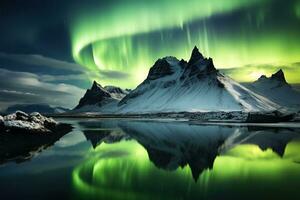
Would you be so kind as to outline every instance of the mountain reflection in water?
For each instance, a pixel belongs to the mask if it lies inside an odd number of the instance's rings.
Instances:
[[[4,132],[0,132],[0,165],[8,162],[12,162],[21,163],[30,160],[33,156],[38,154],[43,151],[52,146],[62,137],[68,133],[73,129],[67,125],[61,129],[56,132],[45,134],[35,134],[23,133],[17,132],[19,133],[9,132],[11,133]]]
[[[300,144],[297,139],[300,135],[299,129],[283,128],[237,127],[210,125],[202,126],[179,122],[169,122],[114,120],[102,120],[79,123],[85,136],[92,144],[95,149],[85,162],[75,168],[73,175],[73,182],[79,197],[99,197],[113,199],[170,199],[215,198],[221,198],[223,194],[231,194],[224,192],[220,192],[221,189],[233,192],[232,188],[236,187],[235,193],[241,192],[246,188],[254,190],[268,189],[273,190],[281,186],[284,179],[288,178],[291,183],[297,182],[296,177],[300,177],[300,167],[298,163],[300,159]],[[293,188],[281,188],[281,191],[294,191]],[[246,194],[249,198],[255,194]],[[269,197],[269,193],[265,193],[266,197]],[[274,193],[275,197],[280,197]]]

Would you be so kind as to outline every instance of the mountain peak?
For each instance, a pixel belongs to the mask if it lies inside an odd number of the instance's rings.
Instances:
[[[261,75],[259,79],[266,79],[268,77],[265,75]]]
[[[261,81],[268,80],[268,77],[266,75],[262,75],[255,81],[258,82],[256,81]]]
[[[74,108],[77,109],[78,109],[84,106],[89,105],[93,105],[101,102],[107,100],[105,99],[110,99],[112,98],[111,94],[98,83],[95,81],[94,81],[92,86],[91,89],[88,89],[85,94],[80,100],[78,105]]]
[[[102,89],[104,88],[100,85],[102,84],[100,84],[94,80],[92,85],[91,90],[95,90]]]
[[[181,79],[185,79],[183,78],[188,77],[196,76],[199,78],[201,78],[208,74],[211,74],[217,72],[216,68],[214,66],[212,58],[204,58],[204,56],[200,53],[198,48],[195,46],[192,52],[191,57],[188,63],[185,68],[184,74],[181,77]]]
[[[270,76],[272,77],[268,77],[265,75],[261,75],[260,78],[259,78],[253,83],[262,83],[268,81],[272,81],[272,82],[277,84],[278,86],[278,84],[282,86],[283,85],[288,85],[287,81],[286,81],[284,73],[282,69],[280,69],[275,73]]]
[[[279,82],[287,83],[287,81],[286,81],[284,73],[282,69],[278,70],[275,74],[272,74],[271,79],[274,80],[281,81]]]
[[[188,63],[191,64],[193,64],[199,60],[200,60],[204,59],[203,55],[200,53],[198,48],[196,47],[198,46],[195,46],[192,52],[190,59]]]

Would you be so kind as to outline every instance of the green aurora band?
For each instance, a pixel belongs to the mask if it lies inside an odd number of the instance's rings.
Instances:
[[[74,60],[81,65],[87,68],[91,80],[95,79],[105,85],[110,84],[125,87],[133,88],[145,78],[149,69],[158,58],[170,55],[180,58],[188,59],[192,48],[197,45],[204,55],[213,58],[216,66],[220,69],[242,67],[241,70],[237,70],[230,74],[235,79],[242,82],[253,81],[262,74],[269,75],[274,72],[273,68],[262,68],[255,70],[257,65],[270,64],[278,66],[290,66],[286,72],[288,81],[292,83],[300,82],[299,70],[295,72],[294,67],[289,64],[300,62],[299,38],[300,32],[299,28],[273,27],[268,4],[276,0],[228,0],[224,1],[213,0],[115,0],[105,6],[97,6],[93,9],[83,10],[77,14],[71,26],[72,51]],[[234,23],[229,20],[229,25],[212,23],[212,19],[244,9],[243,15],[238,19],[234,19]],[[292,8],[288,7],[291,11],[293,19],[299,22],[299,1]],[[251,74],[242,71],[250,65],[254,66]],[[118,73],[116,77],[105,77],[106,73]]]

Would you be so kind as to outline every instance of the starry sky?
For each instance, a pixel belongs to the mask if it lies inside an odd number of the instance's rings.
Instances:
[[[212,57],[217,68],[239,82],[250,82],[255,80],[262,74],[270,75],[281,67],[285,72],[288,82],[295,84],[300,83],[300,0],[150,0],[63,0],[1,0],[0,8],[0,110],[12,104],[23,103],[45,103],[56,106],[73,107],[94,79],[104,85],[114,85],[126,88],[134,88],[146,77],[149,69],[158,58],[170,55],[180,58],[188,59],[195,44],[206,57]]]

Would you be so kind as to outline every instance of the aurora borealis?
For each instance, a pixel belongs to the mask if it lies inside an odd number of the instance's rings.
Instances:
[[[300,27],[300,0],[182,0],[91,0],[87,1],[77,0],[3,0],[0,4],[0,24],[1,28],[0,39],[0,79],[3,83],[0,87],[0,110],[17,103],[41,103],[72,108],[77,104],[79,99],[94,80],[103,85],[112,85],[132,89],[142,82],[157,59],[167,56],[173,56],[187,60],[195,44],[206,57],[212,57],[217,69],[239,82],[252,82],[264,74],[269,76],[280,68],[284,71],[287,81],[292,84],[300,84]]]
[[[273,0],[230,0],[226,1],[210,0],[192,0],[187,2],[182,0],[144,1],[114,1],[110,3],[100,4],[92,9],[80,10],[71,25],[71,33],[72,53],[75,61],[95,74],[107,71],[114,71],[129,74],[129,78],[123,81],[117,79],[97,80],[102,83],[130,87],[134,87],[144,79],[149,69],[158,58],[171,55],[181,58],[188,59],[191,50],[196,44],[204,54],[214,59],[216,66],[220,69],[231,69],[231,76],[241,82],[253,81],[263,74],[269,75],[274,72],[274,68],[268,68],[269,65],[274,65],[278,68],[286,68],[288,80],[293,83],[299,82],[298,76],[294,71],[299,72],[298,65],[294,67],[290,65],[298,62],[300,58],[299,37],[300,33],[299,12],[299,1],[292,1],[284,2]],[[253,69],[250,73],[242,73],[248,68]],[[97,79],[97,75],[92,75],[90,79]]]

